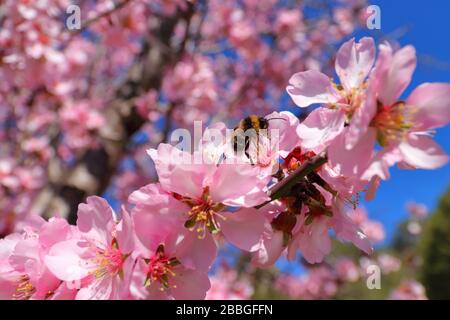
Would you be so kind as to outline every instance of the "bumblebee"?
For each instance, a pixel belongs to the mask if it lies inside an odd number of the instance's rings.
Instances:
[[[244,151],[245,155],[250,161],[252,165],[254,164],[252,158],[249,153],[250,142],[252,138],[256,138],[256,148],[257,156],[259,156],[259,140],[261,132],[260,130],[267,130],[269,127],[269,121],[272,120],[278,119],[286,121],[286,119],[282,118],[272,118],[268,119],[255,115],[250,115],[240,120],[238,125],[234,129],[234,133],[232,138],[233,148],[235,153]],[[252,130],[250,134],[248,130]]]

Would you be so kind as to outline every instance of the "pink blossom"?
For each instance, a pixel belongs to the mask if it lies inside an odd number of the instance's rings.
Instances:
[[[401,262],[399,259],[392,255],[385,253],[383,253],[379,255],[377,259],[381,269],[384,274],[388,274],[392,272],[396,272],[400,270],[401,266]]]
[[[160,144],[157,150],[153,149],[148,151],[154,161],[162,190],[169,193],[184,205],[186,209],[178,213],[187,229],[195,230],[200,238],[205,237],[207,233],[221,231],[228,240],[242,249],[252,251],[259,240],[259,236],[263,231],[264,219],[256,212],[239,211],[234,213],[225,211],[226,206],[236,206],[251,207],[268,200],[264,188],[267,183],[268,177],[260,178],[258,169],[247,164],[238,164],[232,165],[225,163],[218,165],[211,163],[195,164],[195,156],[165,144]],[[194,232],[190,232],[193,236],[197,237]]]
[[[122,211],[122,217],[119,219],[104,199],[97,197],[89,197],[86,204],[79,205],[77,225],[79,232],[79,236],[59,242],[52,246],[45,258],[46,266],[61,280],[71,283],[79,289],[75,299],[118,299],[127,294],[128,269],[132,267],[132,261],[128,258],[134,247],[133,229],[131,220],[126,211]]]
[[[419,219],[421,219],[425,218],[428,214],[428,208],[423,204],[413,202],[409,202],[408,204],[407,202],[407,209],[410,214],[412,218]]]
[[[299,276],[285,275],[279,277],[275,285],[276,288],[288,296],[293,299],[304,299],[308,300],[313,299],[329,299],[337,293],[338,288],[336,275],[332,271],[331,269],[325,266],[316,267],[310,268],[307,273]]]
[[[192,258],[204,258],[203,248],[199,247],[199,242],[191,239],[186,239],[186,235],[180,237],[185,238],[180,241],[177,229],[171,228],[160,228],[160,224],[154,223],[157,221],[143,220],[135,214],[135,223],[143,223],[142,228],[146,228],[145,238],[139,236],[142,246],[138,251],[137,263],[132,275],[130,293],[131,297],[138,299],[204,299],[207,291],[210,287],[210,284],[207,273],[209,266],[201,268],[195,268],[192,262]],[[200,260],[202,264],[206,261]]]
[[[248,280],[244,278],[238,278],[237,272],[229,268],[220,268],[210,279],[211,283],[211,287],[208,291],[205,300],[249,300],[253,293],[253,288]]]
[[[365,87],[364,81],[369,74],[375,59],[375,47],[372,38],[363,38],[359,43],[355,43],[354,39],[350,40],[342,45],[337,54],[335,65],[336,72],[341,80],[341,85],[337,86],[324,74],[313,70],[297,73],[291,77],[287,91],[295,103],[302,108],[317,103],[325,104],[331,109],[327,111],[319,109],[314,112],[306,119],[307,123],[311,122],[311,128],[305,127],[299,132],[301,139],[304,136],[311,140],[312,136],[319,144],[327,143],[332,140],[342,131],[345,117],[354,112],[360,105],[363,95]],[[315,123],[324,128],[323,130],[315,130]],[[310,116],[315,116],[314,120],[308,120]],[[328,132],[335,132],[333,135]],[[318,112],[325,113],[319,115]]]
[[[368,97],[377,101],[376,113],[370,125],[376,130],[377,141],[385,148],[376,161],[399,163],[401,167],[411,168],[434,169],[446,164],[449,158],[445,153],[432,139],[431,130],[447,124],[450,120],[448,101],[450,94],[450,85],[441,83],[425,83],[416,88],[405,101],[398,100],[409,83],[416,65],[416,55],[413,47],[407,46],[395,52],[388,44],[381,44],[380,49],[380,54],[370,80],[374,85],[370,88],[375,92]],[[378,171],[370,174],[368,172],[365,176],[371,176],[375,174],[382,179],[386,179],[386,173]],[[375,139],[365,142],[374,145]],[[395,159],[391,162],[388,158]]]
[[[390,297],[391,300],[427,300],[425,289],[422,284],[414,280],[403,280],[398,287],[391,292]]]
[[[360,273],[358,268],[354,262],[351,259],[344,257],[338,260],[335,267],[338,275],[342,280],[352,282],[356,282],[360,277]]]
[[[76,232],[69,225],[66,220],[59,218],[52,218],[47,222],[40,218],[36,217],[33,222],[26,226],[22,233],[14,233],[0,240],[0,295],[2,299],[51,299],[60,286],[64,285],[49,269],[44,261],[46,255],[54,244],[70,239]]]

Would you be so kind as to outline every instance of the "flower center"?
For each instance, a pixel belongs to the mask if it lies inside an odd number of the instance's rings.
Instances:
[[[170,277],[175,277],[176,275],[173,269],[181,263],[175,258],[167,256],[164,251],[164,245],[159,245],[155,254],[152,258],[146,260],[147,264],[147,277],[144,286],[147,287],[154,282],[158,281],[161,285],[160,290],[162,291],[169,288],[176,288],[176,285],[170,285]]]
[[[371,125],[377,129],[377,140],[382,147],[386,146],[391,142],[401,141],[405,139],[409,131],[413,125],[413,120],[416,109],[406,105],[404,102],[400,101],[391,106],[384,106],[378,101],[378,111],[375,117],[372,121]]]
[[[285,157],[287,158],[283,158],[283,163],[282,167],[288,171],[290,174],[294,171],[299,167],[306,161],[312,158],[317,154],[313,153],[315,152],[309,151],[304,152],[301,148],[302,147],[296,147]]]
[[[220,217],[224,219],[218,212],[222,210],[225,206],[223,204],[214,202],[209,194],[209,187],[205,187],[202,196],[198,199],[187,198],[179,196],[176,196],[179,200],[185,203],[191,207],[191,209],[188,213],[188,218],[185,223],[185,227],[192,230],[196,230],[200,239],[203,239],[208,231],[212,233],[216,233],[220,231],[219,226],[217,222],[217,218]]]
[[[36,291],[35,287],[31,284],[29,276],[25,275],[23,275],[19,278],[18,283],[15,292],[13,295],[13,300],[26,300],[30,298],[35,292]]]
[[[96,258],[95,256],[94,261],[97,267],[93,272],[94,278],[101,278],[108,275],[113,276],[119,273],[122,269],[122,265],[126,258],[121,252],[118,247],[116,240],[114,239],[111,246],[103,250],[98,248]]]

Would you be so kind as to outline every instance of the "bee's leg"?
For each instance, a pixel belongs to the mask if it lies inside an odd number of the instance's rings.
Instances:
[[[216,165],[217,167],[223,162],[225,162],[226,158],[226,157],[225,153],[222,153],[222,154],[218,161]]]
[[[245,139],[245,146],[244,153],[246,157],[250,160],[251,165],[255,165],[254,164],[252,157],[251,157],[249,152],[250,142],[250,137],[246,136]]]
[[[248,151],[248,149],[246,149],[245,152],[246,157],[250,160],[250,164],[253,166],[255,165],[252,158],[251,157]]]

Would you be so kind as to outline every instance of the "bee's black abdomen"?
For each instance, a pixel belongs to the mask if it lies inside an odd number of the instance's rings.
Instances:
[[[260,129],[268,129],[269,123],[270,122],[266,119],[262,117],[260,117],[259,120]]]
[[[242,121],[244,122],[243,125],[243,131],[245,131],[253,127],[253,122],[251,117],[249,117],[251,116],[247,117]]]

